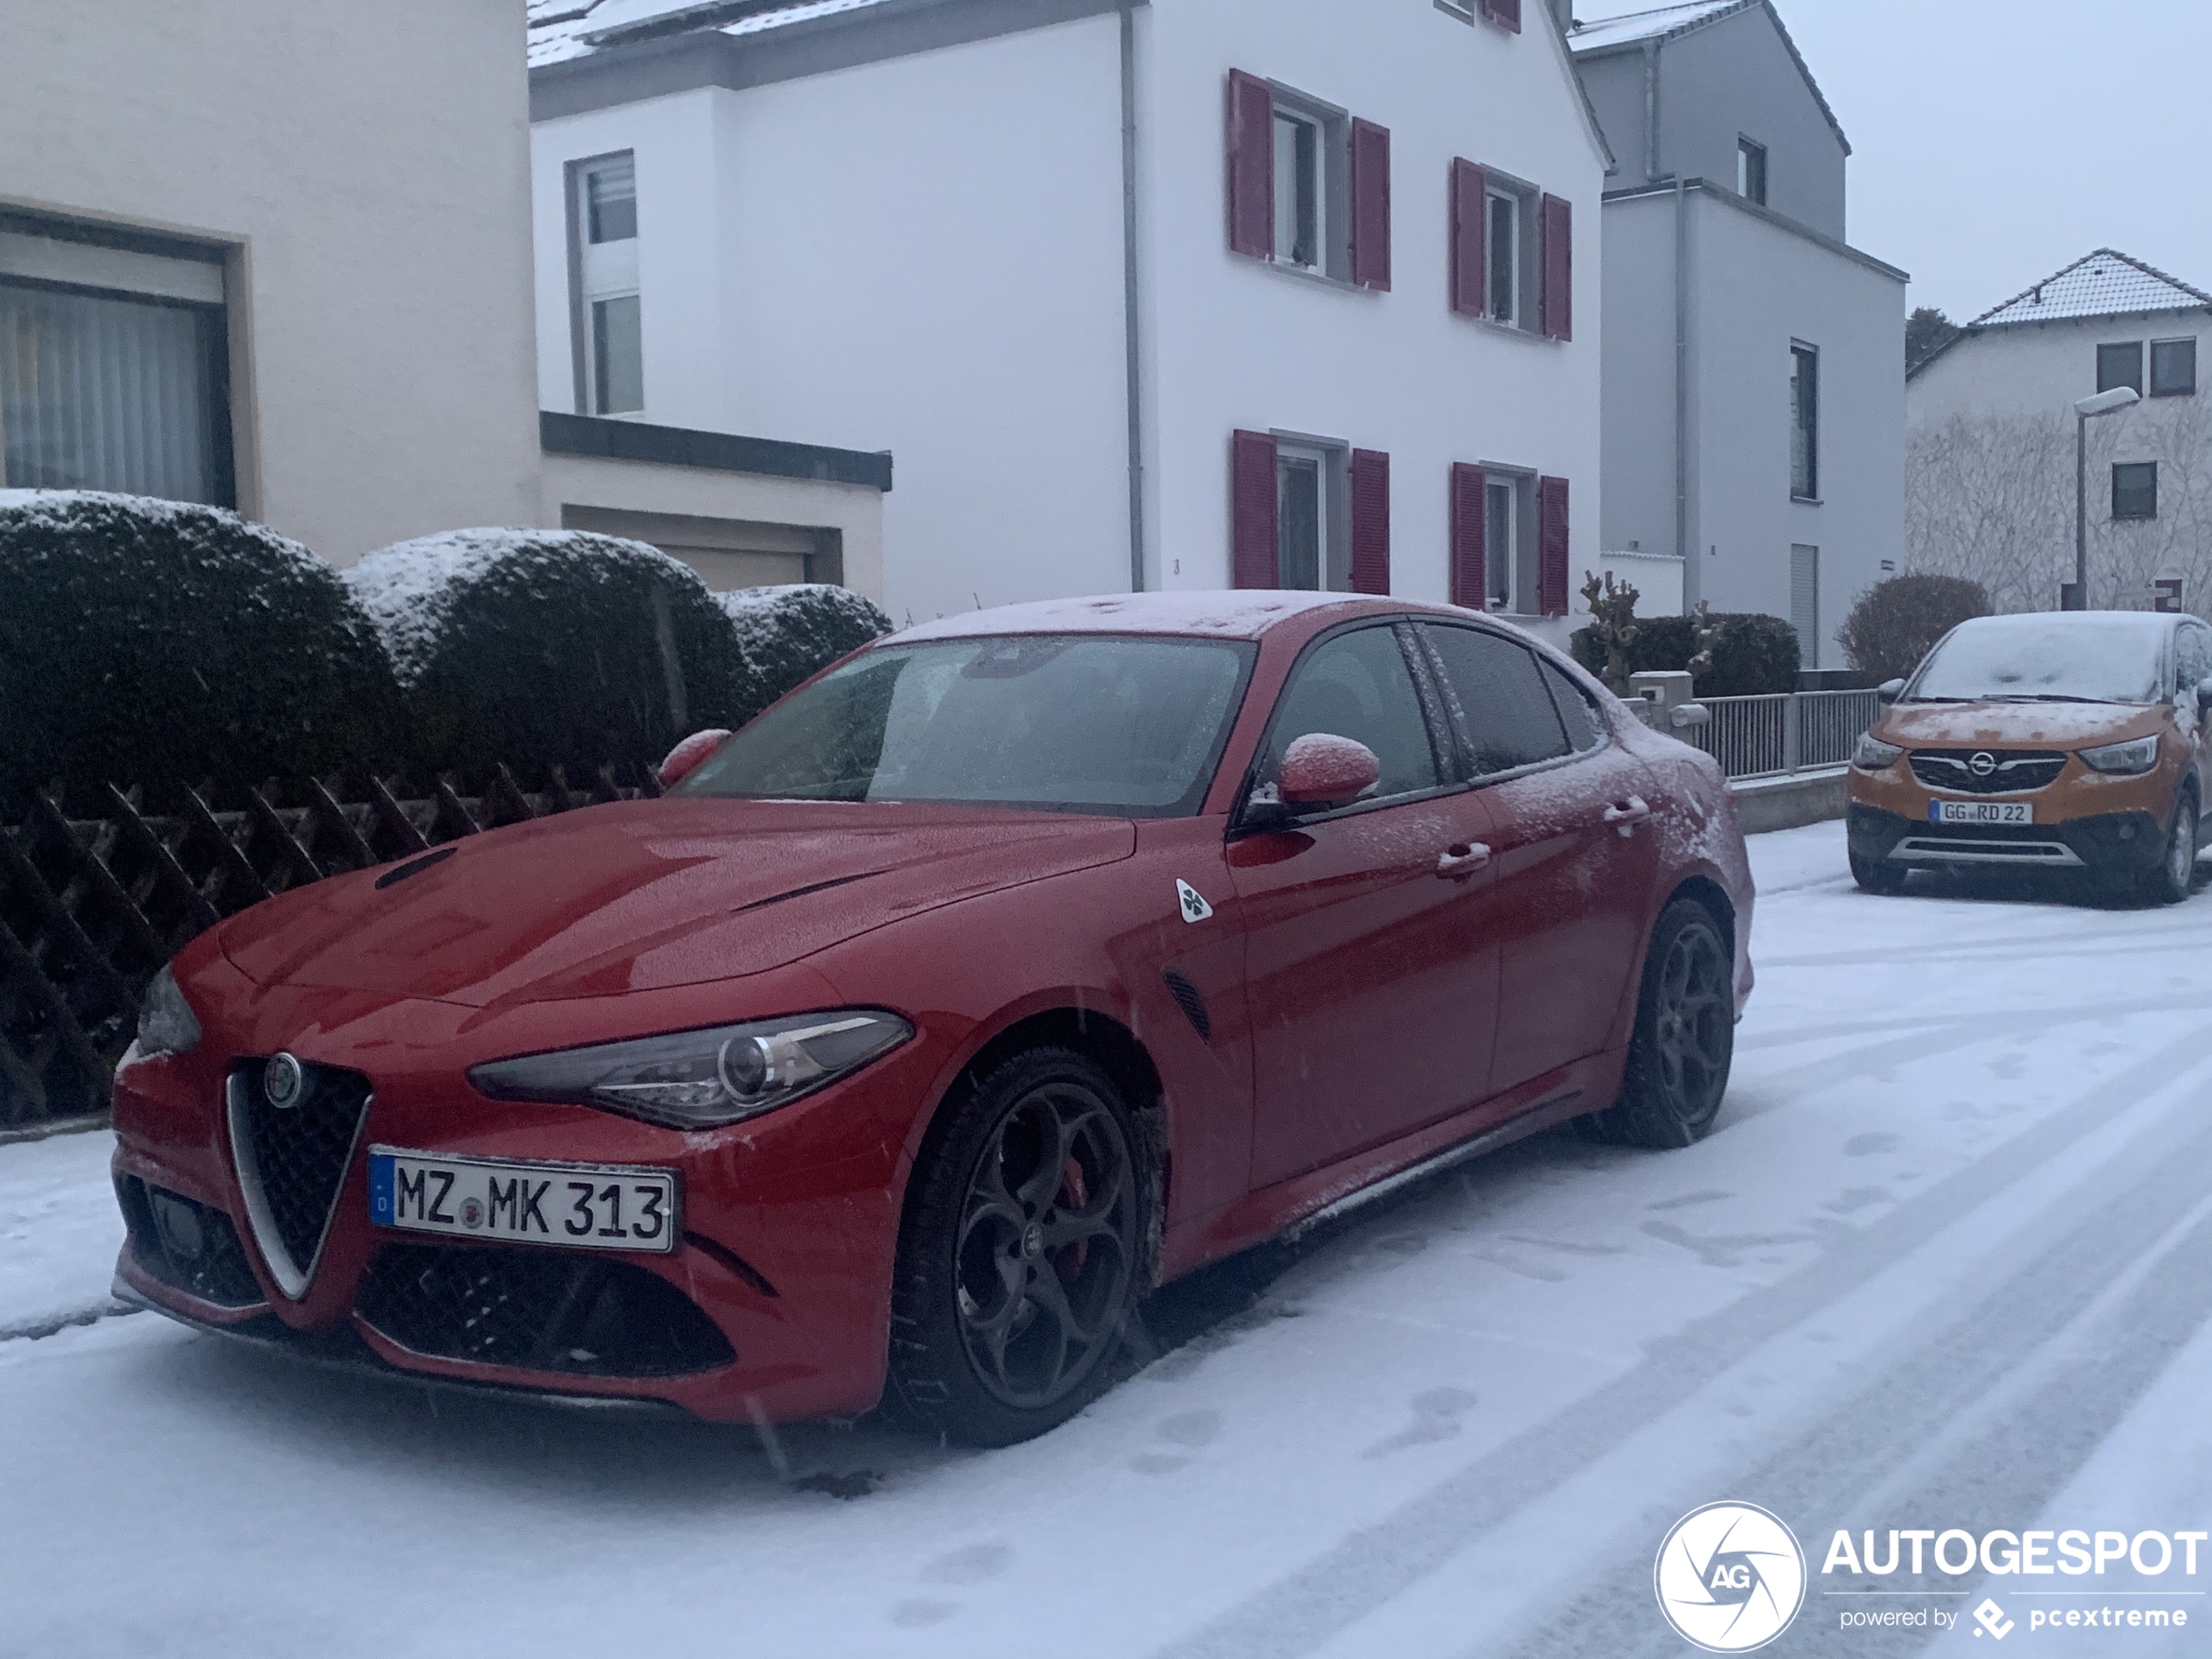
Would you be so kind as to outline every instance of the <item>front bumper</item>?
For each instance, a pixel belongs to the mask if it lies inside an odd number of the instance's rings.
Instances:
[[[2155,867],[2163,853],[2163,835],[2157,819],[2148,812],[2121,812],[2078,818],[2060,823],[2017,826],[1936,825],[1856,800],[1849,805],[1847,826],[1850,853],[1863,862],[1925,867],[1966,866],[2141,871]]]

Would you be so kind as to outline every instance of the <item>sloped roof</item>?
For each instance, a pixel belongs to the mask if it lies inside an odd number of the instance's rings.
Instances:
[[[1665,44],[1742,12],[1764,9],[1847,157],[1853,151],[1838,119],[1770,0],[1692,0],[1680,3],[1625,13],[1613,17],[1576,21],[1566,39],[1576,57],[1648,43]]]
[[[2212,295],[2112,248],[2101,248],[1974,320],[1970,327],[1980,327],[2212,307]]]
[[[884,0],[527,0],[528,64],[533,69],[590,56],[602,50],[670,35],[717,31],[734,37],[757,34],[819,17],[884,3]]]

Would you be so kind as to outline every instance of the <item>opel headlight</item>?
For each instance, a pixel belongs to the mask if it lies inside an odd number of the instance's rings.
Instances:
[[[2150,771],[2157,763],[2160,740],[2155,734],[2135,739],[2078,751],[2081,759],[2094,770],[2110,775],[2136,775]]]
[[[1884,770],[1894,763],[1905,752],[1903,748],[1877,739],[1870,732],[1862,735],[1854,752],[1852,764],[1861,769],[1870,771]]]
[[[141,1056],[189,1053],[200,1042],[201,1031],[195,1015],[177,983],[170,966],[165,965],[149,985],[141,1001],[137,1032],[137,1046]]]
[[[581,1104],[605,1109],[665,1127],[691,1130],[724,1126],[783,1106],[862,1066],[913,1036],[914,1028],[896,1015],[870,1010],[848,1010],[760,1021],[521,1057],[479,1065],[469,1072],[470,1082],[491,1098]]]

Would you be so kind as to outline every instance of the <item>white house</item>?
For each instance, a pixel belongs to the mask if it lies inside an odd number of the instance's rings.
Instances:
[[[898,489],[885,500],[884,591],[894,615],[921,618],[980,604],[1114,590],[1280,584],[1487,600],[1501,611],[1564,617],[1569,572],[1597,549],[1601,299],[1594,233],[1608,157],[1545,0],[533,0],[530,52],[541,396],[556,412],[896,451]]]
[[[1908,556],[1912,568],[1979,580],[2004,610],[2054,609],[2074,573],[2077,506],[2085,509],[2089,604],[2094,608],[2147,608],[2158,599],[2203,614],[2212,610],[2212,419],[2199,392],[2198,341],[2212,331],[2212,294],[2107,247],[2084,257],[1982,315],[1913,369],[1908,382]],[[2141,402],[2078,428],[2074,402],[2122,385],[2141,394]],[[2087,437],[2087,476],[2077,504],[2078,440]]]
[[[1679,557],[1683,604],[1784,616],[1796,624],[1806,669],[1844,667],[1835,633],[1861,591],[1898,567],[1902,546],[1905,273],[1846,242],[1847,138],[1770,0],[1695,0],[1576,24],[1569,37],[1580,76],[1621,165],[1604,200],[1604,544]]]

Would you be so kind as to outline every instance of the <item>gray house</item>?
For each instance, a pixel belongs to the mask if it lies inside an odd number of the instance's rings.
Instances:
[[[1843,667],[1834,633],[1858,595],[1902,559],[1905,273],[1849,246],[1845,239],[1846,137],[1770,0],[1699,0],[1576,24],[1568,38],[1575,65],[1620,167],[1604,199],[1602,542],[1607,548],[1681,557],[1683,605],[1785,616],[1797,626],[1806,668]]]

